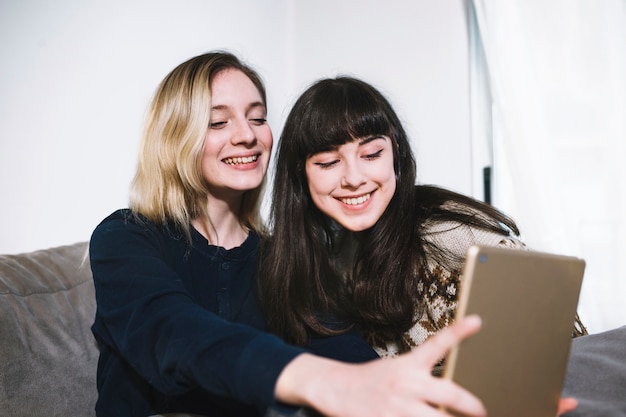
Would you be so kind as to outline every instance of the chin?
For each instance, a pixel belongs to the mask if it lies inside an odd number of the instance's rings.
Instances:
[[[243,181],[237,184],[232,188],[238,189],[242,191],[245,191],[255,189],[261,186],[262,184],[262,178],[260,179],[256,179],[247,181]]]
[[[342,226],[346,229],[352,232],[361,232],[371,228],[376,223],[369,223],[365,224],[361,223],[357,224],[351,223],[343,223]]]

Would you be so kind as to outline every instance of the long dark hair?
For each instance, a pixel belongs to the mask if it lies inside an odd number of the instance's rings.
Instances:
[[[271,238],[263,242],[259,275],[260,293],[270,329],[292,343],[306,344],[311,332],[330,335],[344,331],[353,323],[364,331],[373,332],[386,339],[397,339],[414,324],[415,312],[423,306],[418,293],[418,277],[426,271],[426,250],[445,264],[459,263],[443,249],[428,246],[421,231],[428,219],[455,220],[504,233],[501,222],[516,232],[515,224],[492,207],[453,192],[432,186],[415,186],[416,166],[408,138],[398,117],[387,99],[371,85],[349,76],[320,80],[309,87],[297,100],[287,118],[278,146],[270,219]],[[304,162],[313,154],[371,135],[384,135],[390,138],[393,144],[396,191],[385,212],[372,228],[354,235],[358,241],[354,265],[350,265],[346,281],[333,260],[338,257],[337,225],[314,205],[308,189]],[[478,218],[472,210],[449,210],[443,205],[451,200],[479,210],[485,215]]]

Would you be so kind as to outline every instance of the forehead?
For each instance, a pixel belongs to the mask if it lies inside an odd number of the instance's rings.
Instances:
[[[263,105],[263,101],[260,93],[252,81],[241,71],[237,69],[226,69],[216,74],[211,84],[211,94],[212,106],[214,109],[224,106],[231,106],[239,104],[243,104],[247,105],[253,103]]]

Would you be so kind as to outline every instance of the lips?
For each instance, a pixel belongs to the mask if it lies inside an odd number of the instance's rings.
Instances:
[[[250,155],[252,156],[227,158],[223,160],[226,164],[231,165],[249,164],[250,163],[256,162],[258,158],[258,155]]]
[[[372,193],[368,193],[357,197],[341,198],[340,199],[341,202],[347,205],[357,205],[362,204],[370,199]]]

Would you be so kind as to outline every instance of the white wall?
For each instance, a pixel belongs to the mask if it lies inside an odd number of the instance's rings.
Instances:
[[[0,253],[16,253],[87,240],[96,224],[114,209],[127,206],[127,190],[133,174],[144,111],[157,84],[175,65],[197,54],[216,48],[228,48],[253,65],[264,76],[269,94],[269,118],[277,139],[291,101],[313,80],[341,72],[359,76],[381,88],[393,102],[414,141],[421,181],[441,184],[463,192],[471,193],[467,32],[463,0],[394,0],[385,2],[350,0],[319,0],[312,2],[293,0],[168,1],[162,0],[0,0],[0,202]]]
[[[295,18],[295,40],[290,44],[294,63],[289,72],[298,93],[313,80],[323,76],[334,76],[340,73],[355,75],[377,86],[391,101],[408,131],[413,143],[418,165],[418,181],[443,185],[465,193],[471,193],[470,163],[469,84],[469,66],[468,25],[463,0],[395,0],[382,2],[377,0],[318,0],[314,1],[296,1]]]

